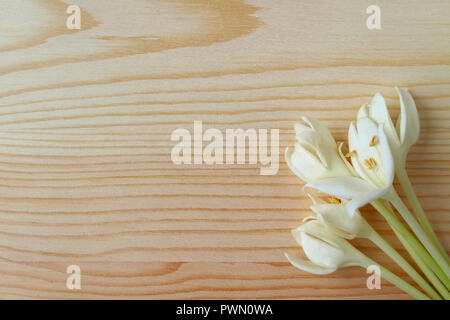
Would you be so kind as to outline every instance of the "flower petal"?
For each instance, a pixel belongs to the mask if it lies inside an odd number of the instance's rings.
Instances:
[[[296,135],[298,135],[305,131],[311,131],[311,128],[302,124],[298,123],[294,123],[294,128]]]
[[[309,221],[316,220],[317,220],[317,217],[315,216],[308,216],[304,218],[303,217],[302,222],[303,222],[305,223]]]
[[[313,188],[336,197],[344,199],[352,199],[362,195],[362,194],[373,191],[375,188],[363,179],[356,177],[352,177],[348,176],[344,177],[333,178],[309,182],[304,188]]]
[[[285,253],[285,255],[289,262],[295,267],[301,270],[314,274],[319,274],[317,275],[325,274],[329,274],[334,272],[338,268],[327,268],[319,266],[307,260],[304,260],[298,257],[294,257]]]
[[[296,238],[300,237],[301,238],[300,242],[304,252],[307,257],[313,265],[309,264],[309,267],[314,266],[319,266],[328,270],[334,270],[341,266],[361,265],[362,254],[346,240],[338,236],[318,220],[315,220],[305,223],[293,231],[294,237]],[[305,267],[302,261],[299,266]]]
[[[360,148],[359,145],[359,140],[358,136],[354,122],[351,122],[349,128],[348,134],[348,138],[349,150],[350,152],[358,150]]]
[[[296,135],[299,144],[309,152],[313,155],[317,157],[322,163],[323,167],[328,167],[328,160],[326,156],[321,150],[320,137],[316,131],[310,130],[306,130]],[[329,151],[329,149],[325,149],[325,151]]]
[[[314,205],[310,208],[316,213],[318,218],[331,230],[339,236],[348,239],[353,239],[356,237],[367,237],[371,232],[370,227],[361,216],[357,210],[352,218],[348,213],[345,205],[339,204],[326,204]]]
[[[367,169],[361,162],[365,159],[359,155],[357,151],[364,152],[359,150],[363,149],[360,147],[358,134],[354,123],[352,122],[349,127],[348,135],[349,151],[357,153],[351,156],[351,160],[353,167],[354,171],[362,178],[370,182],[372,176],[370,171],[369,173]]]
[[[321,162],[313,155],[307,150],[297,143],[294,148],[288,147],[285,152],[285,157],[287,164],[291,171],[295,173],[299,178],[306,182],[308,182],[322,176],[325,170]]]
[[[338,250],[341,250],[341,239],[329,230],[324,224],[317,220],[313,221],[310,221],[301,225],[297,228],[291,231],[294,237],[301,246],[304,247],[303,243],[305,236],[305,234],[311,236],[315,239],[328,245]]]
[[[297,171],[297,166],[294,164],[293,159],[294,148],[292,147],[287,147],[285,150],[285,159],[288,166],[292,172],[298,176],[301,180],[306,181],[307,181],[305,176],[298,170]]]
[[[386,132],[393,144],[398,146],[400,142],[398,136],[387,107],[385,100],[381,94],[377,93],[373,98],[370,104],[369,117],[379,124],[384,124],[384,128]]]
[[[303,224],[296,229],[292,230],[292,233],[297,242],[302,246],[304,252],[310,261],[317,265],[327,268],[336,268],[344,262],[346,257],[344,249],[340,244],[343,240],[330,231],[324,224],[317,220],[313,220]],[[349,245],[344,241],[344,247]]]
[[[350,216],[354,216],[356,211],[360,208],[364,206],[373,201],[383,197],[389,193],[391,186],[389,186],[385,188],[374,189],[370,192],[362,193],[359,196],[355,197],[350,201],[346,204],[346,207],[348,212]]]
[[[377,135],[378,131],[377,128],[377,124],[369,118],[360,118],[357,122],[357,129],[359,141],[359,150],[356,150],[360,153],[366,153],[360,155],[364,157],[370,155],[366,154],[369,151],[370,143],[373,137]]]
[[[347,258],[346,253],[342,247],[338,246],[337,247],[330,244],[328,238],[319,238],[315,235],[303,232],[302,235],[302,245],[303,251],[310,261],[317,265],[327,268],[336,268],[346,262]],[[330,231],[327,231],[335,237],[338,237]],[[308,223],[315,222],[319,222],[317,221],[312,221]],[[340,238],[338,238],[342,241],[346,241]]]
[[[301,235],[302,231],[297,228],[298,229],[295,229],[291,230],[291,233],[296,241],[300,246],[302,246],[302,242]]]
[[[377,187],[384,187],[386,184],[386,180],[383,175],[381,170],[366,165],[366,162],[372,159],[374,160],[376,164],[382,165],[382,161],[377,146],[377,142],[374,146],[371,142],[375,139],[378,139],[378,134],[379,132],[377,124],[369,118],[361,118],[357,120],[357,125],[359,144],[359,149],[357,149],[357,155],[356,160],[360,163],[356,164],[352,157],[352,159],[355,169],[361,177],[368,181]]]
[[[331,147],[336,146],[336,143],[331,133],[327,127],[319,121],[316,119],[304,116],[305,117],[302,117],[303,121],[304,121],[310,125],[313,130],[317,132],[319,136],[323,139],[323,143],[326,145]]]
[[[385,179],[386,179],[386,185],[390,186],[393,183],[395,167],[394,160],[389,143],[385,134],[385,130],[381,124],[378,129],[379,142],[378,147],[379,152],[382,160],[382,167]]]
[[[325,193],[329,194],[342,199],[351,199],[346,205],[349,215],[353,216],[357,209],[364,206],[370,202],[383,197],[389,192],[391,185],[389,185],[384,188],[376,188],[374,187],[364,180],[356,177],[341,177],[339,178],[335,178],[316,181],[308,183],[304,188],[313,188]]]
[[[314,205],[318,205],[328,203],[319,197],[317,197],[312,194],[308,192],[306,192],[307,196],[311,199]]]
[[[353,167],[350,163],[345,156],[342,151],[342,148],[344,144],[343,142],[340,142],[338,146],[338,153],[340,158],[343,162],[347,168],[349,170],[350,174],[356,176],[357,174],[357,173]]]
[[[367,103],[366,103],[362,105],[358,111],[357,115],[357,119],[366,117],[370,117],[370,105]]]
[[[412,145],[416,143],[419,137],[420,133],[420,122],[415,102],[408,90],[403,89],[395,87],[400,99],[400,103],[401,111],[398,119],[396,124],[401,143],[406,146],[406,150]]]

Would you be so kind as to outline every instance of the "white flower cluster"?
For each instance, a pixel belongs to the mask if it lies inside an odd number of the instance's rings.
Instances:
[[[307,125],[295,124],[297,143],[292,147],[286,148],[285,157],[289,168],[300,178],[306,182],[305,189],[313,202],[311,209],[317,215],[293,231],[294,238],[302,248],[308,259],[304,260],[298,255],[286,255],[289,261],[298,268],[311,273],[326,274],[347,266],[366,266],[376,264],[347,241],[359,237],[370,239],[399,264],[419,285],[428,295],[424,294],[387,270],[383,268],[384,277],[418,299],[449,299],[449,261],[448,256],[433,231],[412,189],[406,174],[405,162],[409,149],[419,139],[420,127],[418,114],[415,103],[408,90],[396,88],[400,101],[401,111],[395,127],[392,121],[385,101],[382,95],[377,93],[370,103],[364,104],[359,110],[356,122],[351,122],[348,133],[348,152],[343,153],[343,143],[337,145],[329,130],[316,119],[305,117],[301,118]],[[426,280],[375,231],[357,210],[370,202],[386,219],[409,253],[428,279]],[[412,215],[399,197],[392,184],[396,173],[407,194],[416,215]],[[313,189],[328,195],[328,202],[309,193]],[[408,226],[404,226],[392,209],[391,204],[399,213]],[[414,235],[409,231],[408,227],[413,231]]]

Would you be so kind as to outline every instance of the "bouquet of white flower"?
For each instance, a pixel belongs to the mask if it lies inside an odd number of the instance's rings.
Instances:
[[[392,121],[384,99],[380,93],[376,94],[370,103],[363,105],[359,111],[356,122],[350,124],[348,135],[348,154],[343,152],[343,143],[337,145],[329,130],[317,120],[303,116],[305,124],[295,124],[297,142],[295,146],[286,149],[285,156],[289,168],[299,177],[306,182],[305,189],[313,202],[312,211],[317,215],[293,231],[294,237],[302,247],[309,261],[296,256],[286,255],[288,259],[295,267],[311,273],[326,274],[346,266],[366,266],[377,264],[346,241],[359,237],[367,238],[374,243],[395,261],[419,286],[423,292],[417,289],[385,268],[380,266],[381,274],[384,278],[418,299],[450,299],[450,259],[435,234],[413,189],[405,168],[406,157],[410,147],[417,142],[420,131],[419,117],[414,100],[407,90],[396,88],[400,99],[401,112],[395,127]],[[387,221],[402,244],[422,272],[423,276],[412,266],[375,231],[357,210],[370,203]],[[414,215],[410,211],[401,199],[393,186],[394,176],[396,176],[406,196]],[[310,193],[312,189],[328,195],[327,201]]]

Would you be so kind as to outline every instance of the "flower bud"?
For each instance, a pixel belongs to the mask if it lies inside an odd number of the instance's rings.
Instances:
[[[312,220],[305,223],[298,228],[292,231],[293,236],[302,247],[304,252],[309,260],[306,260],[286,254],[287,259],[296,267],[305,271],[316,274],[329,274],[341,267],[354,266],[359,266],[363,265],[362,259],[362,254],[347,241],[339,237],[328,229],[319,220]]]
[[[306,182],[309,182],[328,178],[352,175],[351,165],[347,162],[340,149],[342,144],[338,147],[328,128],[315,119],[304,117],[302,118],[309,126],[297,123],[295,127],[297,142],[295,146],[286,149],[285,156],[289,168],[299,177]]]

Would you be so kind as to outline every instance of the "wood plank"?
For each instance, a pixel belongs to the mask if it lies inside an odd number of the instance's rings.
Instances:
[[[332,0],[306,1],[181,0],[75,1],[82,11],[82,30],[67,30],[65,23],[69,1],[51,0],[17,0],[0,3],[0,298],[294,298],[401,299],[409,297],[384,281],[382,290],[369,291],[365,286],[367,274],[360,268],[345,269],[328,276],[313,276],[288,265],[282,253],[299,250],[289,232],[310,214],[309,201],[302,192],[302,183],[289,171],[282,156],[284,148],[296,142],[292,126],[302,115],[316,117],[330,127],[337,140],[345,140],[348,124],[355,118],[358,108],[377,92],[382,92],[396,116],[399,105],[393,86],[409,87],[419,109],[422,127],[420,140],[409,153],[407,166],[416,190],[439,237],[448,249],[450,242],[449,198],[450,194],[450,42],[449,1],[378,1],[382,14],[382,30],[370,31],[365,26],[367,3],[354,0],[338,3]],[[194,120],[201,120],[205,129],[250,128],[280,129],[280,166],[277,176],[260,176],[259,165],[174,165],[170,159],[172,131],[179,127],[193,130]],[[79,264],[83,271],[83,290],[70,292],[65,286],[67,264]],[[382,219],[370,210],[364,211],[369,220],[397,249],[402,249]],[[355,241],[356,245],[380,262],[399,272],[389,259],[366,241]]]

